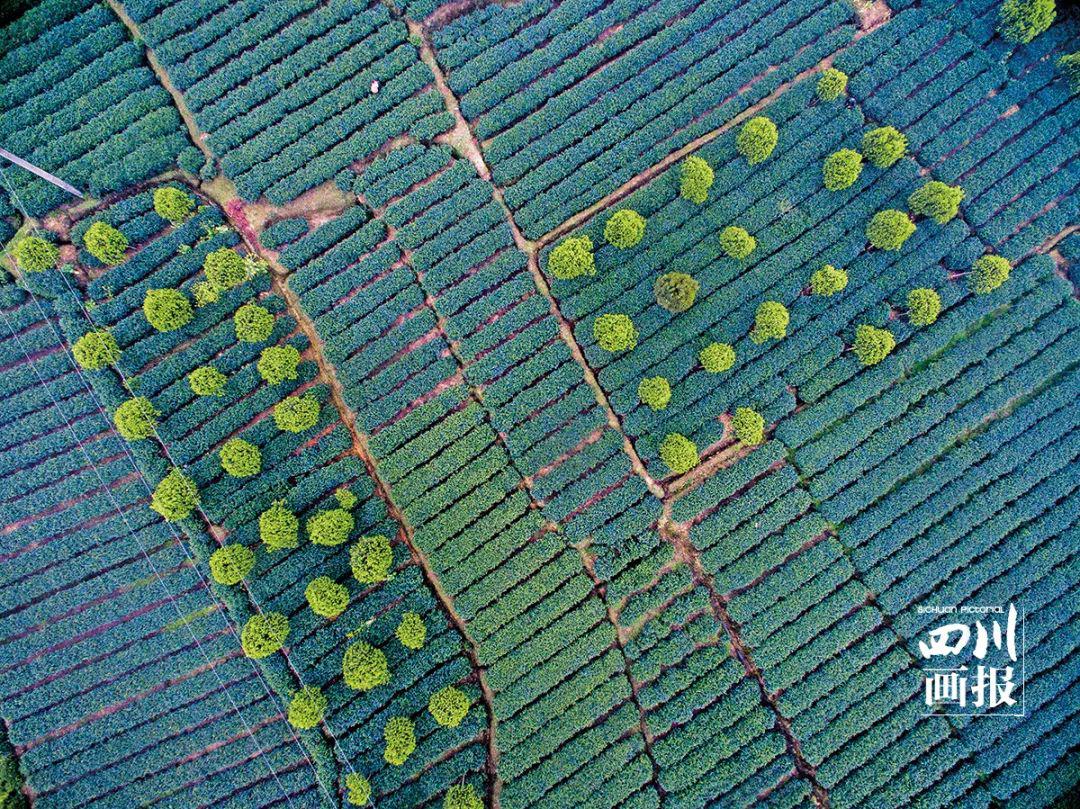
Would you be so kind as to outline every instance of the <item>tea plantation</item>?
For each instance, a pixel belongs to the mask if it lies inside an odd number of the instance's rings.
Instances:
[[[447,0],[46,0],[10,4],[0,22],[0,147],[33,166],[0,158],[0,808],[327,807],[629,809],[873,807],[1064,808],[1080,800],[1080,10],[1055,0]]]

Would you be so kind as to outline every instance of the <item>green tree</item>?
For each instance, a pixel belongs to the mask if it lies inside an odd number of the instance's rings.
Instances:
[[[889,330],[864,324],[857,327],[854,346],[854,352],[861,363],[865,366],[875,365],[883,360],[896,346],[895,338]]]
[[[199,494],[196,484],[178,469],[173,467],[156,487],[152,494],[151,503],[151,508],[167,521],[175,521],[186,518],[199,504]]]
[[[631,350],[637,345],[638,333],[631,320],[627,315],[608,313],[595,318],[593,329],[593,335],[600,347],[611,352]]]
[[[439,725],[446,727],[458,727],[467,714],[470,707],[469,697],[461,690],[453,686],[447,686],[434,693],[429,699],[428,710]]]
[[[350,565],[354,578],[359,582],[365,584],[372,584],[384,581],[390,577],[390,573],[393,563],[393,551],[388,538],[382,535],[360,537],[350,549]]]
[[[119,360],[121,353],[119,346],[111,333],[103,329],[98,329],[87,333],[78,339],[71,349],[77,363],[85,370],[98,370],[114,364]]]
[[[1064,55],[1058,59],[1057,63],[1068,84],[1072,93],[1080,93],[1080,51]]]
[[[217,583],[227,586],[235,585],[241,582],[253,568],[255,563],[255,555],[250,549],[238,542],[221,546],[213,552],[209,560],[209,565],[212,577]]]
[[[273,418],[277,427],[285,432],[300,433],[312,428],[318,421],[320,410],[320,405],[317,399],[312,395],[294,396],[287,397],[276,404],[273,410]]]
[[[287,506],[283,500],[278,500],[260,514],[259,521],[260,538],[269,551],[299,547],[299,520],[294,512]]]
[[[192,370],[188,375],[189,387],[196,396],[220,396],[224,394],[224,389],[227,379],[223,373],[211,366],[201,366]]]
[[[116,409],[113,419],[115,426],[122,437],[128,441],[134,441],[146,439],[154,434],[159,413],[147,397],[140,396],[126,400]]]
[[[283,647],[290,631],[289,619],[285,615],[275,612],[269,612],[254,615],[246,622],[241,634],[241,646],[246,656],[255,659],[268,657]]]
[[[592,275],[596,273],[592,242],[589,236],[567,237],[552,249],[548,256],[548,270],[553,277],[560,280],[571,280],[583,275]]]
[[[816,85],[816,93],[819,99],[826,102],[830,102],[835,100],[845,93],[848,82],[848,75],[838,69],[830,67],[823,71]]]
[[[987,294],[998,288],[1008,279],[1011,269],[1009,261],[1003,257],[996,255],[988,254],[980,257],[974,262],[969,278],[969,288],[976,294]]]
[[[54,268],[57,264],[59,257],[59,251],[55,244],[37,236],[26,236],[15,245],[14,254],[18,267],[25,272],[38,272]]]
[[[149,289],[145,294],[143,305],[143,312],[149,324],[159,332],[167,332],[177,330],[188,324],[194,318],[194,312],[190,302],[184,294],[178,290],[172,289]]]
[[[671,272],[659,276],[654,283],[654,293],[657,303],[666,310],[673,313],[680,313],[690,308],[695,300],[700,284],[688,274],[680,272]]]
[[[863,157],[859,152],[845,147],[829,155],[823,163],[823,183],[825,188],[830,191],[836,191],[848,188],[857,181],[861,173],[863,165]]]
[[[348,793],[347,798],[348,802],[354,806],[366,806],[369,804],[371,795],[371,787],[369,781],[363,776],[358,773],[348,773],[345,778],[345,786]]]
[[[416,740],[413,722],[406,717],[398,716],[390,719],[384,729],[385,748],[383,757],[386,762],[394,766],[401,766],[416,749]]]
[[[906,213],[893,209],[888,209],[876,213],[868,224],[866,230],[866,236],[871,245],[879,249],[890,251],[898,251],[917,228]]]
[[[931,180],[910,195],[908,201],[908,206],[913,214],[927,216],[935,220],[939,224],[945,224],[957,215],[960,203],[964,196],[964,190],[958,186],[950,186],[937,180]]]
[[[188,194],[175,187],[167,186],[157,188],[153,193],[153,204],[155,212],[161,217],[175,225],[183,222],[190,216],[194,209],[195,205],[193,198]]]
[[[328,699],[317,686],[305,686],[300,690],[294,693],[288,707],[287,716],[289,722],[293,727],[303,730],[315,728],[322,720],[328,705]]]
[[[318,576],[305,587],[305,596],[311,610],[317,615],[324,618],[333,619],[339,616],[348,606],[349,598],[347,587],[326,576]]]
[[[749,335],[753,342],[759,344],[771,339],[780,339],[786,336],[790,318],[787,308],[781,303],[773,301],[765,301],[759,305],[755,313],[755,323]]]
[[[680,172],[680,197],[696,204],[702,204],[707,200],[708,192],[714,181],[714,171],[705,159],[695,155],[688,157],[682,162]]]
[[[639,383],[637,391],[640,402],[655,411],[664,410],[670,401],[672,393],[668,380],[662,376],[643,378]]]
[[[890,126],[886,126],[873,129],[864,134],[862,145],[862,153],[869,162],[876,167],[882,169],[890,167],[901,159],[905,155],[907,148],[907,141],[905,136],[895,128]]]
[[[693,441],[678,433],[672,433],[667,435],[661,443],[659,449],[659,456],[673,474],[678,475],[684,474],[699,465],[700,459],[697,448]]]
[[[702,349],[699,353],[699,360],[706,371],[710,373],[720,373],[728,370],[734,365],[736,358],[735,350],[730,344],[713,342]]]
[[[379,649],[363,641],[356,641],[347,648],[343,657],[343,680],[349,687],[359,691],[368,691],[390,682],[390,674],[385,654]]]
[[[739,154],[746,158],[750,165],[754,165],[763,161],[771,155],[777,143],[778,137],[777,126],[766,116],[756,116],[747,121],[740,130],[736,138],[736,147]]]
[[[355,525],[353,516],[346,510],[338,508],[321,511],[308,519],[306,525],[307,532],[312,543],[323,546],[335,546],[346,542]]]
[[[97,221],[90,225],[83,236],[83,243],[89,253],[102,263],[108,266],[116,266],[123,262],[125,253],[129,246],[128,238],[117,229],[103,221]]]
[[[207,279],[214,289],[220,293],[240,285],[246,281],[247,275],[243,258],[234,249],[227,247],[222,247],[207,254],[203,263],[203,269]]]
[[[764,440],[764,429],[765,425],[763,416],[752,408],[746,407],[738,407],[734,412],[731,423],[733,432],[737,440],[745,445],[754,446],[761,444]]]
[[[928,288],[918,288],[909,291],[906,297],[909,321],[913,326],[922,327],[932,325],[938,318],[942,308],[942,303],[939,295],[935,290]]]
[[[484,809],[482,801],[472,784],[457,784],[449,788],[444,799],[443,809]]]
[[[638,212],[628,209],[615,212],[607,221],[604,230],[604,239],[616,248],[625,249],[632,248],[642,241],[647,221]]]
[[[261,469],[261,452],[256,445],[243,439],[235,438],[226,441],[221,448],[219,454],[222,469],[231,476],[240,478],[249,477],[258,473]]]
[[[1019,44],[1028,44],[1037,36],[1047,30],[1056,18],[1056,5],[1054,0],[1005,0],[1000,7],[998,29],[1006,40]]]
[[[731,258],[740,261],[748,258],[756,248],[756,239],[743,228],[736,226],[727,226],[720,233],[720,245],[723,252]]]
[[[191,291],[196,308],[201,308],[217,302],[220,298],[220,293],[208,280],[194,282],[191,287]]]
[[[234,314],[234,325],[236,336],[241,342],[258,343],[270,338],[274,325],[274,315],[260,305],[248,303],[240,307]]]
[[[810,287],[813,294],[819,296],[831,296],[845,289],[848,283],[848,276],[845,270],[826,264],[812,274],[810,281]]]
[[[298,378],[298,366],[301,360],[300,350],[290,344],[285,346],[272,346],[262,349],[257,365],[257,369],[263,380],[272,385],[279,384],[287,380],[294,380]]]
[[[403,614],[400,622],[395,632],[397,639],[407,648],[414,651],[422,648],[426,639],[426,627],[421,616],[417,612],[408,611]]]

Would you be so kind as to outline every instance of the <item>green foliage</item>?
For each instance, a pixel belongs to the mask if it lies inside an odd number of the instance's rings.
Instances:
[[[1005,39],[1018,44],[1029,44],[1034,38],[1048,29],[1056,17],[1056,5],[1054,0],[1005,0],[999,10],[998,29]]]
[[[714,181],[714,171],[705,159],[695,155],[686,158],[681,164],[680,177],[680,197],[696,204],[702,204],[707,200],[708,192]]]
[[[222,292],[240,285],[247,279],[244,260],[233,248],[222,247],[207,254],[204,260],[203,269],[207,279],[215,290]]]
[[[261,470],[261,452],[257,446],[243,439],[234,438],[225,442],[219,453],[222,469],[231,476],[240,478],[255,475]]]
[[[355,690],[367,691],[390,682],[390,675],[386,657],[381,650],[363,641],[356,641],[346,649],[343,658],[343,677],[346,684]]]
[[[626,249],[636,246],[642,240],[645,230],[646,220],[636,211],[627,209],[618,211],[611,216],[605,224],[604,233],[605,240],[617,248]]]
[[[36,236],[28,236],[23,238],[15,245],[14,254],[18,267],[25,272],[39,272],[56,267],[59,257],[59,250],[53,243]]]
[[[257,343],[266,340],[272,334],[274,323],[274,316],[265,308],[259,305],[249,303],[240,307],[234,314],[234,325],[237,338],[244,342]]]
[[[458,784],[450,787],[446,794],[443,805],[443,809],[483,809],[483,803],[472,784]]]
[[[287,380],[294,380],[298,378],[298,368],[301,358],[299,350],[295,346],[287,345],[285,346],[270,346],[262,350],[257,365],[257,370],[263,380],[272,385],[279,384]]]
[[[907,141],[905,136],[895,128],[890,126],[886,126],[873,129],[864,134],[862,145],[862,153],[869,162],[876,167],[884,169],[893,165],[903,157],[907,149]]]
[[[122,437],[129,441],[133,441],[145,439],[153,435],[159,413],[147,397],[140,396],[129,399],[121,404],[115,411],[113,419],[115,426]]]
[[[568,237],[552,249],[548,257],[548,270],[557,280],[570,280],[583,275],[593,275],[596,271],[591,238],[587,236]]]
[[[244,545],[237,543],[221,546],[212,553],[209,562],[210,571],[212,576],[217,583],[228,586],[235,585],[241,582],[253,568],[255,563],[255,554]]]
[[[756,116],[747,121],[740,130],[736,138],[736,147],[739,154],[746,158],[750,165],[754,165],[763,161],[771,155],[777,143],[778,138],[777,127],[770,119],[764,116]]]
[[[254,615],[246,622],[241,634],[241,646],[246,656],[254,659],[265,658],[282,648],[288,636],[290,629],[289,620],[285,615],[275,612],[268,612]]]
[[[199,496],[198,489],[195,483],[178,469],[174,467],[154,489],[151,501],[151,508],[168,521],[176,521],[187,517],[199,504]]]
[[[1065,55],[1059,58],[1057,63],[1069,86],[1072,93],[1080,93],[1080,51]]]
[[[321,511],[309,518],[306,524],[306,529],[312,543],[323,546],[335,546],[346,542],[354,527],[354,519],[348,511],[340,508],[335,508]]]
[[[198,281],[192,284],[191,290],[195,306],[199,308],[216,303],[220,298],[220,292],[208,281]]]
[[[870,366],[879,363],[892,351],[896,344],[895,339],[889,330],[864,324],[857,327],[854,346],[854,352],[863,366]]]
[[[143,312],[149,324],[159,332],[167,332],[176,330],[183,327],[193,319],[194,315],[193,307],[185,295],[177,289],[148,289],[145,295],[143,306]]]
[[[919,189],[912,193],[908,199],[908,206],[913,214],[927,216],[935,220],[939,224],[945,224],[956,216],[959,210],[959,205],[965,194],[962,188],[958,186],[951,186],[939,181],[931,180]]]
[[[273,418],[278,428],[284,431],[295,433],[303,432],[315,426],[318,421],[320,409],[320,405],[317,399],[311,395],[289,396],[276,404],[273,410]]]
[[[823,296],[830,296],[844,290],[848,283],[848,276],[845,270],[826,264],[812,274],[810,281],[811,290],[814,295]]]
[[[755,343],[759,344],[771,339],[780,339],[786,336],[790,316],[786,307],[781,303],[773,301],[765,301],[759,305],[755,313],[755,324],[750,333],[750,339]]]
[[[201,366],[192,370],[188,375],[189,387],[196,396],[222,396],[227,379],[223,373],[212,366]]]
[[[114,266],[123,262],[125,253],[129,246],[128,238],[117,229],[102,220],[92,223],[83,236],[83,242],[88,252],[102,263],[108,266]]]
[[[848,82],[848,75],[840,70],[830,67],[823,71],[816,85],[816,93],[819,99],[828,102],[838,99],[846,90]]]
[[[347,799],[350,804],[356,806],[365,806],[369,803],[371,795],[371,787],[369,782],[365,777],[358,773],[348,773],[345,778],[345,785],[347,792]]]
[[[328,699],[317,686],[305,686],[299,691],[294,693],[288,707],[287,716],[289,723],[299,730],[311,729],[317,726],[322,720],[328,705]]]
[[[745,260],[756,248],[756,239],[743,228],[736,226],[727,226],[720,233],[720,247],[726,255],[736,260]]]
[[[395,766],[401,766],[416,749],[416,740],[413,722],[406,717],[398,716],[390,719],[384,729],[385,748],[383,757],[386,762]]]
[[[403,614],[400,622],[395,632],[397,639],[407,648],[414,651],[422,648],[426,639],[426,627],[421,616],[417,612],[408,611]]]
[[[700,285],[695,279],[686,273],[678,272],[671,272],[659,276],[654,283],[654,293],[657,303],[662,307],[672,313],[680,313],[690,308],[694,301]]]
[[[915,326],[922,327],[931,325],[937,320],[942,308],[942,303],[939,295],[935,290],[928,288],[918,288],[909,291],[906,298],[907,302],[909,322]]]
[[[393,563],[393,552],[388,538],[382,535],[362,536],[350,549],[350,564],[354,577],[360,583],[371,584],[387,580]]]
[[[875,214],[867,225],[866,236],[871,245],[882,250],[893,251],[899,250],[909,237],[915,232],[916,228],[914,224],[906,213],[893,209],[886,209]]]
[[[356,495],[351,492],[347,487],[340,487],[334,491],[334,496],[341,508],[347,510],[352,510],[358,502]]]
[[[637,345],[638,333],[630,317],[624,314],[607,313],[601,315],[594,320],[593,331],[594,337],[602,349],[612,352],[631,350]]]
[[[260,514],[259,521],[260,538],[269,551],[299,547],[299,520],[294,512],[288,508],[284,500],[278,500]]]
[[[728,370],[734,365],[736,358],[735,350],[730,344],[713,342],[702,349],[699,353],[698,358],[706,372],[713,373],[720,373]]]
[[[660,458],[667,466],[671,472],[677,475],[684,474],[699,465],[700,459],[697,448],[693,441],[678,433],[672,433],[667,435],[661,443],[659,449]]]
[[[661,376],[643,378],[638,385],[637,392],[640,401],[655,411],[662,410],[666,408],[671,398],[671,388],[667,379]]]
[[[731,423],[733,432],[737,440],[746,445],[755,446],[764,442],[764,419],[761,414],[749,407],[737,407],[733,415]]]
[[[159,187],[153,193],[153,208],[158,215],[174,224],[179,224],[186,220],[194,210],[195,204],[194,200],[190,195],[175,187]]]
[[[311,610],[320,617],[332,619],[338,617],[348,606],[349,599],[347,587],[326,576],[319,576],[312,580],[305,589],[305,596]]]
[[[470,706],[470,701],[466,693],[453,686],[448,686],[432,694],[429,700],[428,710],[439,725],[446,727],[458,727],[467,714]]]
[[[843,148],[829,155],[823,163],[823,179],[824,187],[830,191],[836,191],[848,188],[857,181],[861,173],[863,165],[863,155],[851,148]]]
[[[87,333],[78,339],[72,347],[72,353],[77,363],[85,370],[97,370],[116,363],[120,359],[121,351],[113,335],[105,329],[98,329]]]
[[[1008,260],[998,255],[987,254],[980,257],[974,262],[969,279],[969,287],[975,294],[986,294],[998,288],[1008,279],[1011,270],[1011,266]]]

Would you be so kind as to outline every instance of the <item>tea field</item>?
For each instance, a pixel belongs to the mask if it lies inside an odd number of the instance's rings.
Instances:
[[[49,809],[414,807],[532,809],[1068,807],[1080,803],[1080,9],[1054,0],[285,0],[44,0],[9,4],[0,27],[0,147],[36,168],[0,160],[0,806]],[[943,661],[937,629],[950,622],[965,640]],[[1017,651],[983,690],[984,662]]]

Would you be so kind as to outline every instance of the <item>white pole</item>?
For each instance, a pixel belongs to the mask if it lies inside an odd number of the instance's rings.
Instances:
[[[52,174],[38,167],[0,147],[0,157],[4,158],[18,166],[29,171],[44,180],[81,199],[85,196],[76,188]]]

